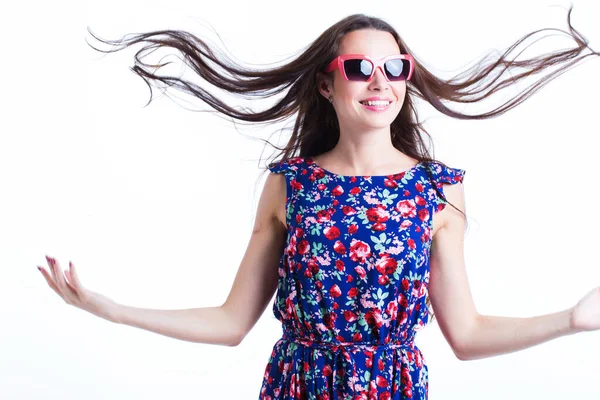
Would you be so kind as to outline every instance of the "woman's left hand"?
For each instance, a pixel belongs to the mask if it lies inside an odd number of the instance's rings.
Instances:
[[[597,287],[585,295],[572,310],[571,315],[571,327],[575,332],[584,331],[591,331],[600,329],[600,287]]]

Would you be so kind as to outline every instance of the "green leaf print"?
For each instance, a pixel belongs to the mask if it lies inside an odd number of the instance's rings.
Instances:
[[[393,204],[394,200],[398,197],[397,193],[392,194],[388,189],[386,189],[381,192],[377,192],[377,196],[383,200],[380,201],[382,205],[389,206],[387,205]]]
[[[323,225],[319,224],[313,224],[310,231],[311,235],[315,235],[319,236],[321,235],[321,231],[323,227]]]
[[[322,242],[312,242],[311,245],[311,255],[312,253],[313,257],[316,257],[321,254],[324,253],[324,246]]]
[[[334,270],[331,275],[333,275],[338,281],[342,282],[342,275],[345,276],[345,274],[344,273],[337,270]]]
[[[357,321],[359,325],[365,327],[366,330],[367,326],[367,323],[365,319],[364,313],[360,312],[358,316],[358,320]]]
[[[376,293],[373,294],[373,299],[378,300],[383,300],[389,296],[389,293],[385,292],[382,291],[381,287],[379,287]]]
[[[383,252],[387,249],[386,248],[383,244],[387,244],[392,240],[387,238],[387,236],[385,232],[381,232],[379,236],[379,237],[371,235],[370,238],[374,244],[374,249],[378,251]]]

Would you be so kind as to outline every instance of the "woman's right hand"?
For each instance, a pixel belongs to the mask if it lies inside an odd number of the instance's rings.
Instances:
[[[48,284],[66,303],[113,322],[117,322],[116,313],[118,306],[114,301],[107,297],[84,288],[79,279],[74,266],[70,261],[70,268],[63,273],[59,263],[53,258],[46,256],[51,274],[42,267],[38,267]]]

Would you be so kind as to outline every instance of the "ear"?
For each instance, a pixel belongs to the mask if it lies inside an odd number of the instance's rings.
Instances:
[[[322,72],[317,72],[317,84],[319,92],[328,100],[333,94],[333,81],[331,77],[326,74]]]

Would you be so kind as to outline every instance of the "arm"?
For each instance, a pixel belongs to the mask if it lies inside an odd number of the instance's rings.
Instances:
[[[66,303],[75,306],[112,322],[128,325],[178,339],[194,342],[234,346],[238,344],[260,317],[276,290],[278,275],[278,263],[284,247],[286,230],[276,217],[276,211],[281,204],[285,204],[285,181],[282,175],[270,174],[265,184],[259,203],[255,222],[250,241],[236,276],[230,294],[222,306],[172,310],[165,310],[138,308],[118,304],[103,295],[90,291],[83,287],[73,266],[63,274],[57,261],[48,259],[52,276],[42,268],[39,268],[51,288],[64,299]]]
[[[482,315],[477,312],[470,290],[464,260],[464,235],[465,223],[463,215],[449,205],[439,212],[443,222],[442,226],[434,236],[431,251],[431,267],[429,293],[434,312],[443,334],[457,357],[462,360],[473,360],[517,351],[575,332],[571,322],[572,308],[551,314],[526,318],[517,318]],[[465,213],[464,191],[462,183],[444,186],[444,193],[449,201]]]
[[[269,174],[259,201],[255,222],[248,247],[244,255],[229,294],[223,305],[216,307],[210,307],[181,310],[153,310],[122,306],[116,311],[118,322],[184,340],[204,343],[237,346],[256,323],[266,308],[277,287],[279,261],[285,244],[286,229],[277,219],[276,210],[285,204],[285,181],[282,174]]]

